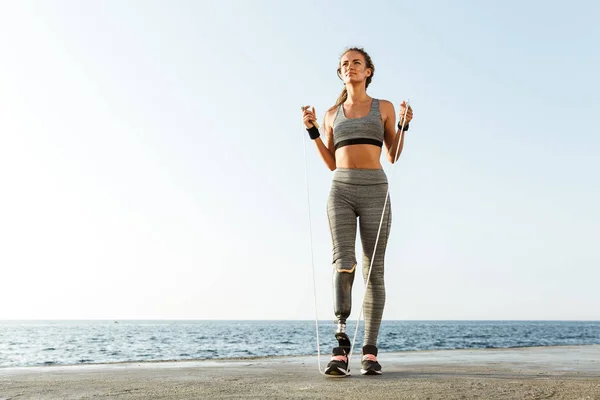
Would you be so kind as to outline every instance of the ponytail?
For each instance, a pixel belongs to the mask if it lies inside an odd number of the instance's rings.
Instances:
[[[335,105],[334,105],[327,111],[330,111],[336,108],[340,105],[344,103],[347,99],[348,97],[348,93],[346,88],[345,85],[341,93],[336,101]]]

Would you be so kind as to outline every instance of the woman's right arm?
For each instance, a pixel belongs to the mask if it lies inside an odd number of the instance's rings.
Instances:
[[[335,151],[333,141],[333,129],[330,122],[331,115],[330,111],[325,115],[324,120],[322,134],[314,140],[320,155],[328,168],[333,172],[336,168]],[[311,121],[316,121],[316,117],[314,113],[314,107],[312,111],[308,109],[304,111],[304,122],[306,127],[310,128],[314,126]],[[325,141],[321,140],[324,136]]]

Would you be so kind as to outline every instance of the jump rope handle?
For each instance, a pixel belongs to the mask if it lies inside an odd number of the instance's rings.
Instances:
[[[406,117],[408,110],[410,106],[410,101],[409,97],[406,101],[406,106],[404,114],[402,117],[402,127],[404,127],[406,123]]]
[[[318,121],[311,121],[316,128],[318,129],[320,128],[318,123],[316,122]],[[311,106],[303,106],[302,105],[301,110],[304,111],[310,107]]]

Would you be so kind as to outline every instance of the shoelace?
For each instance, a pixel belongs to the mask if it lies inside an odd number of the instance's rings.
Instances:
[[[368,361],[377,362],[377,357],[371,354],[365,354],[362,359],[364,360],[362,361]]]
[[[342,355],[336,355],[338,356],[333,356],[331,360],[334,361],[341,361],[345,363],[347,363],[347,357]]]

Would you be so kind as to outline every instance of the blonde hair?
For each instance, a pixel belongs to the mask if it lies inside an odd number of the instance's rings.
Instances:
[[[341,54],[340,59],[344,56],[347,52],[354,51],[361,53],[365,59],[366,67],[372,70],[371,76],[367,76],[365,90],[371,82],[375,72],[375,68],[370,56],[368,54],[363,48],[351,47],[353,48],[348,48]],[[345,85],[341,93],[338,97],[335,103],[328,111],[330,111],[336,108],[348,99],[348,93]],[[341,80],[341,68],[342,67],[338,66],[337,71],[337,75]]]

